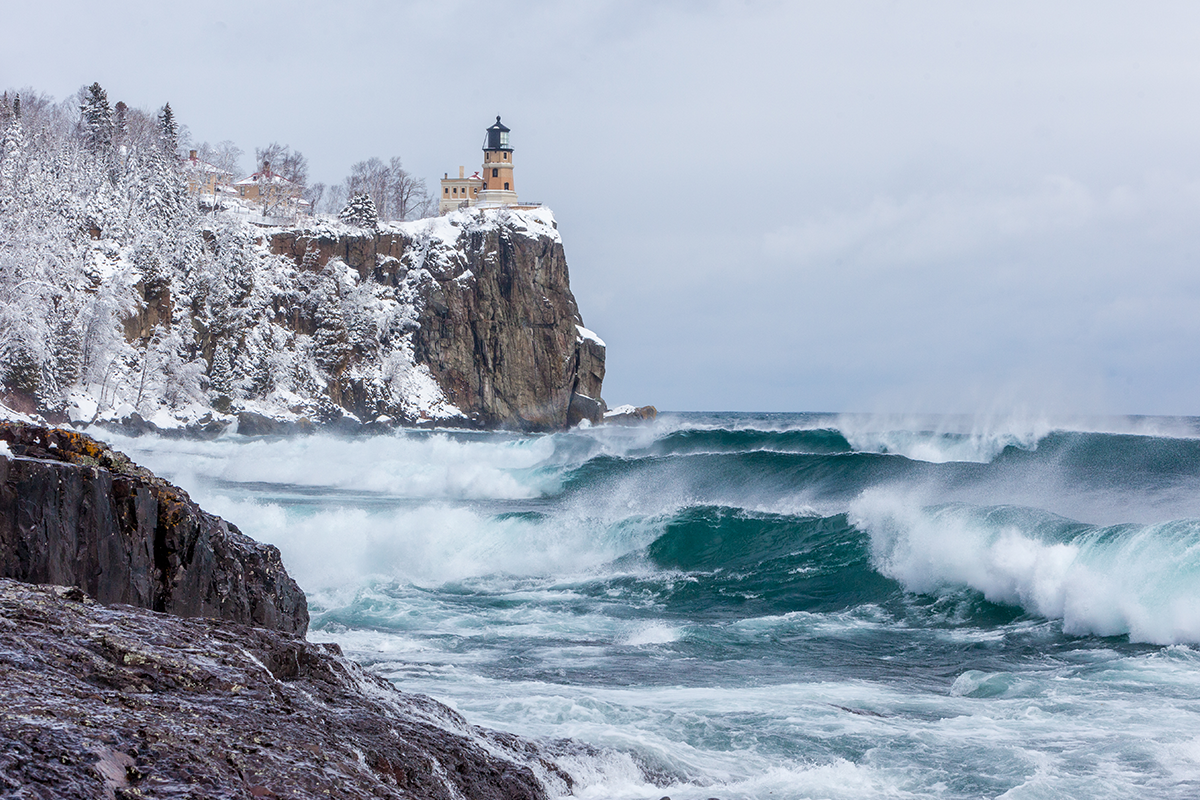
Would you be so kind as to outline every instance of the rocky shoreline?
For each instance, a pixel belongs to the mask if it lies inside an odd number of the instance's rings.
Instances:
[[[0,796],[15,798],[306,798],[312,797],[542,800],[548,796],[533,766],[550,782],[566,788],[570,779],[526,741],[471,726],[453,711],[425,697],[401,693],[343,657],[335,645],[318,645],[279,631],[210,618],[184,618],[121,605],[101,606],[75,587],[40,586],[0,579]]]
[[[308,614],[303,594],[283,568],[277,549],[246,538],[233,526],[199,509],[183,491],[139,468],[122,454],[77,432],[0,422],[0,772],[0,796],[16,798],[253,798],[350,797],[537,800],[570,792],[571,780],[542,745],[472,726],[450,709],[426,697],[403,693],[344,658],[336,646],[306,642]]]

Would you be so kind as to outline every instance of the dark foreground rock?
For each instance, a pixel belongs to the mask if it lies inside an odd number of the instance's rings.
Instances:
[[[106,607],[89,600],[79,589],[30,585],[0,579],[0,796],[7,798],[367,798],[539,800],[548,796],[534,771],[566,793],[571,781],[521,739],[472,727],[453,712],[426,697],[404,694],[342,657],[336,645],[320,645],[283,633],[215,619],[187,619],[125,606]]]
[[[0,436],[15,457],[0,456],[0,576],[28,582],[78,587],[102,603],[121,603],[184,616],[211,616],[303,635],[309,620],[305,595],[284,569],[277,548],[254,541],[223,520],[200,509],[185,492],[137,466],[123,454],[77,432],[0,422]]]

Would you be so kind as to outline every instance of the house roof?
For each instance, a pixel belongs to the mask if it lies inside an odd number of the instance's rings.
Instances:
[[[242,180],[235,183],[234,186],[253,185],[266,182],[277,185],[287,184],[288,185],[296,185],[274,172],[267,170],[257,172]]]
[[[191,171],[222,175],[232,175],[227,171],[222,169],[208,162],[195,158],[188,157],[183,159],[183,165],[186,170]]]

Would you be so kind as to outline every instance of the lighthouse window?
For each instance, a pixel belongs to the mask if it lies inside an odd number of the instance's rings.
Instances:
[[[444,193],[448,195],[450,192],[449,188],[445,188],[444,191]]]
[[[507,182],[504,183],[504,188],[505,190],[509,190],[509,183]]]
[[[503,157],[506,161],[508,157],[508,153],[506,151],[503,155]]]
[[[493,167],[492,173],[492,177],[498,177],[498,169],[494,168]]]

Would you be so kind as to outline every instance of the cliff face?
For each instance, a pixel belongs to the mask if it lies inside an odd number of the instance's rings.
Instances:
[[[0,578],[77,587],[103,603],[122,603],[183,616],[211,616],[303,635],[308,628],[308,611],[304,594],[283,568],[278,549],[243,536],[236,527],[200,509],[184,492],[134,465],[123,455],[80,433],[0,422],[0,436],[14,457],[0,456]]]
[[[396,334],[409,351],[415,369],[426,371],[449,405],[471,424],[527,430],[559,429],[585,418],[598,423],[605,408],[600,396],[604,372],[605,345],[585,329],[571,289],[562,241],[548,212],[514,212],[503,209],[458,211],[439,219],[359,233],[312,230],[279,231],[271,237],[271,252],[290,258],[298,268],[321,273],[340,263],[350,268],[357,279],[392,289],[394,299],[411,307],[410,317]],[[329,392],[332,401],[362,418],[407,416],[402,404],[387,402],[373,383],[372,362],[387,358],[387,354],[356,346],[331,368]],[[284,312],[296,332],[316,331],[321,324],[314,314]]]

